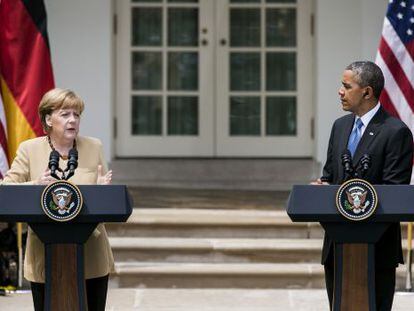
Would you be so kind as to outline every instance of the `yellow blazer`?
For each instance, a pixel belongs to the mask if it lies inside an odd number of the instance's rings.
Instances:
[[[32,184],[38,179],[48,166],[49,157],[51,149],[45,136],[25,141],[18,148],[16,157],[13,162],[3,181],[4,184],[13,184],[17,183]],[[85,278],[87,279],[105,276],[114,270],[114,262],[112,253],[105,228],[103,224],[99,224],[86,243],[84,248],[85,258]],[[107,165],[103,155],[102,144],[98,139],[78,136],[76,140],[79,159],[78,162],[78,167],[70,181],[78,185],[87,184],[95,184],[97,179],[97,166],[102,164],[105,174],[107,170]],[[37,236],[29,227],[24,264],[24,275],[27,280],[34,282],[45,283],[44,255],[44,246]],[[60,159],[60,166],[62,169],[66,168],[67,160]]]

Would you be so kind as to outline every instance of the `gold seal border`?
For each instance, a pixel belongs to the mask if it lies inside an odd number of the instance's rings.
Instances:
[[[378,203],[378,196],[376,191],[372,184],[365,180],[357,178],[355,178],[347,181],[342,184],[341,185],[337,191],[336,198],[336,205],[337,209],[340,213],[342,215],[346,218],[353,221],[359,221],[364,220],[370,217],[376,211]],[[343,190],[346,187],[350,184],[356,182],[358,182],[363,184],[373,193],[373,197],[375,201],[374,205],[369,213],[368,213],[363,217],[359,218],[355,218],[351,217],[344,212],[340,202],[340,194]]]
[[[46,186],[42,193],[41,197],[40,204],[46,216],[47,216],[51,219],[58,222],[65,222],[69,221],[73,219],[79,214],[83,207],[83,197],[81,192],[79,188],[74,184],[68,181],[64,180],[58,180]],[[57,185],[65,185],[73,188],[78,195],[79,199],[79,207],[76,213],[67,218],[61,219],[54,218],[54,217],[50,215],[47,209],[43,204],[46,193],[53,187]]]

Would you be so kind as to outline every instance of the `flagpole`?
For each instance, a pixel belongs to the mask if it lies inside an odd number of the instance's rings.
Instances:
[[[22,287],[23,273],[22,274],[23,268],[23,260],[22,233],[22,223],[17,223],[17,237],[18,257],[18,287],[20,288]]]
[[[406,265],[407,269],[406,274],[406,291],[412,292],[412,231],[412,227],[413,223],[409,221],[407,228],[407,261]]]

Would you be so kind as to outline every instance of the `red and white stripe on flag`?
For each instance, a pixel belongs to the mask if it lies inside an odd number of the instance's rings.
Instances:
[[[402,120],[411,130],[414,134],[414,31],[414,0],[405,1],[399,0],[390,0],[383,25],[382,34],[376,58],[377,65],[382,69],[385,79],[385,86],[380,98],[381,105],[391,114]],[[414,176],[412,176],[411,183],[414,184]]]
[[[8,155],[7,148],[7,126],[5,114],[4,107],[1,95],[1,92],[0,94],[0,178],[3,178],[9,167],[7,153]]]

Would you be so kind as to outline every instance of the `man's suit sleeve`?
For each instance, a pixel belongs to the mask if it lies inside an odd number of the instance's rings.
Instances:
[[[411,131],[407,127],[403,127],[393,133],[387,143],[385,152],[386,153],[383,170],[383,184],[409,184],[410,182],[413,163],[413,139]]]
[[[324,181],[331,183],[333,179],[333,148],[334,138],[335,126],[335,122],[332,127],[332,128],[329,141],[327,153],[327,158],[324,166],[322,175],[321,180]]]

